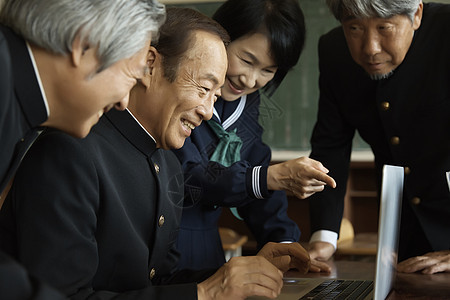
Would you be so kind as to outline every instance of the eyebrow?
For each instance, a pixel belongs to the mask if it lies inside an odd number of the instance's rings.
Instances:
[[[247,51],[245,51],[243,52],[251,58],[249,59],[251,59],[257,63],[257,64],[261,64],[261,63],[257,58],[256,56],[255,56],[251,53]],[[271,65],[273,66],[269,66],[266,68],[277,68],[277,65]]]
[[[210,73],[207,74],[202,78],[207,79],[213,81],[217,86],[219,83],[218,78],[214,75]]]

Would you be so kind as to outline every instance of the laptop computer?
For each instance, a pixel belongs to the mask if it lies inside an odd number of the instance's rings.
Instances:
[[[378,300],[386,298],[391,290],[393,285],[397,260],[398,238],[403,190],[404,172],[403,167],[384,165],[383,172],[380,207],[376,264],[374,280],[327,278],[284,278],[284,285],[281,294],[277,299],[287,300],[312,299],[373,299]]]

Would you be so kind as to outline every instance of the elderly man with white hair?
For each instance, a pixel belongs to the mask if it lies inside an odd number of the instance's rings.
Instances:
[[[42,126],[57,128],[77,137],[85,137],[102,114],[114,106],[123,110],[128,104],[129,92],[136,82],[142,78],[146,69],[147,50],[151,39],[156,33],[165,16],[165,7],[154,0],[4,0],[0,2],[0,195],[0,208],[12,179],[24,155],[40,133]],[[24,268],[0,252],[0,294],[2,299],[55,299],[61,296],[30,277]]]

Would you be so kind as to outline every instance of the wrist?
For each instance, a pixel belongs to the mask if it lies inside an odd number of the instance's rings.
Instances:
[[[269,166],[267,173],[267,179],[268,189],[271,190],[279,190],[290,191],[289,187],[288,187],[290,182],[292,182],[292,179],[290,177],[290,172],[288,164],[285,162],[281,163],[280,163]]]
[[[197,299],[200,300],[209,300],[206,290],[203,283],[199,283],[201,284],[197,284]]]
[[[278,183],[277,176],[278,172],[279,164],[275,164],[268,167],[267,172],[267,186],[268,190],[280,190],[279,181]]]

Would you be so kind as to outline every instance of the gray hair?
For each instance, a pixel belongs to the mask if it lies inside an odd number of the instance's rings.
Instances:
[[[9,0],[5,0],[0,10],[0,22],[11,28],[26,40],[53,53],[65,55],[71,53],[73,40],[79,35],[82,41],[86,43],[91,47],[97,48],[97,54],[100,64],[98,72],[123,59],[131,57],[142,49],[151,37],[156,38],[158,29],[165,19],[165,6],[154,0]]]
[[[342,21],[346,15],[350,15],[359,18],[377,17],[382,18],[389,18],[398,15],[405,15],[413,22],[415,14],[422,0],[327,0],[326,2],[332,13],[338,21]]]

